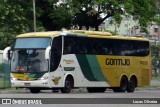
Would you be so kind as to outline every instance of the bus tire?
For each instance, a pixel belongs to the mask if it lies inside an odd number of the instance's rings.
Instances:
[[[90,93],[103,93],[107,90],[106,89],[105,87],[99,87],[95,88],[91,87],[87,87],[87,91]]]
[[[30,92],[33,93],[40,93],[41,90],[38,88],[29,88]]]
[[[128,84],[127,91],[128,92],[134,92],[135,89],[137,85],[136,78],[132,77],[131,78]]]
[[[57,89],[52,89],[52,93],[58,93],[60,91]]]
[[[113,92],[120,92],[120,91],[119,87],[116,87],[112,88]]]
[[[119,92],[125,92],[127,89],[128,81],[127,77],[123,76],[121,79],[120,86],[119,90],[121,91]]]
[[[62,88],[60,89],[62,93],[70,93],[72,89],[74,84],[73,83],[73,79],[71,77],[67,77],[65,81],[65,83],[64,88]]]
[[[113,88],[113,91],[116,92],[125,92],[127,89],[128,84],[128,80],[126,76],[123,76],[121,79],[120,83],[120,87],[117,87]]]

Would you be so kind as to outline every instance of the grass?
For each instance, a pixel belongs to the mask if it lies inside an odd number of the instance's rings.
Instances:
[[[152,83],[148,86],[141,87],[144,88],[154,88],[152,89],[156,88],[154,89],[160,89],[160,83],[159,85],[160,79],[160,77],[158,76],[152,76],[152,80],[153,82],[150,82]],[[156,82],[154,82],[154,81],[155,81]]]
[[[2,87],[2,89],[6,87],[10,87],[10,80],[7,80],[6,78],[6,80],[2,77],[0,77],[0,90]]]
[[[160,80],[160,77],[158,76],[152,76],[152,80]]]
[[[0,63],[0,73],[3,69],[3,65],[4,64]]]
[[[153,88],[158,89],[156,88],[160,89],[160,85],[154,85],[150,84],[152,85],[141,87],[144,88],[152,88],[155,89]]]

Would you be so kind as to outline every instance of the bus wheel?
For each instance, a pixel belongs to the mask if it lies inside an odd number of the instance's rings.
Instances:
[[[113,88],[113,91],[116,92],[125,92],[127,89],[128,81],[126,77],[124,76],[121,78],[120,87],[117,87]]]
[[[120,91],[119,87],[115,87],[111,89],[113,89],[113,92],[120,92]]]
[[[52,93],[58,93],[59,91],[59,89],[52,89]]]
[[[87,90],[89,93],[96,93],[101,92],[102,93],[106,91],[106,88],[104,87],[100,87],[94,88],[88,87]]]
[[[72,78],[68,77],[67,77],[65,81],[65,85],[64,88],[62,88],[60,89],[62,93],[70,93],[73,87],[73,82]]]
[[[127,89],[128,81],[126,77],[124,75],[121,79],[120,86],[120,92],[125,92]]]
[[[134,92],[135,89],[137,84],[136,79],[133,77],[131,77],[130,81],[127,88],[127,92]]]
[[[30,88],[30,92],[33,93],[40,93],[41,90],[38,88]]]
[[[106,88],[104,87],[100,87],[102,88],[98,88],[98,92],[100,92],[104,93],[106,90]]]

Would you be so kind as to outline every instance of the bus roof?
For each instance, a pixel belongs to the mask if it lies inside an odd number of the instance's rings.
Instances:
[[[17,38],[21,38],[32,37],[54,37],[59,35],[62,33],[55,31],[51,31],[53,32],[33,32],[21,34],[17,36]]]
[[[98,38],[105,38],[103,39],[107,38],[114,39],[131,40],[136,40],[145,41],[149,41],[148,39],[142,36],[131,37],[127,36],[119,36],[121,35],[112,36],[112,34],[108,32],[98,31],[94,31],[78,30],[70,30],[68,31],[57,31],[41,32],[34,32],[22,34],[18,35],[17,38],[21,38],[34,37],[50,37],[52,38],[60,35],[69,36],[85,37]]]

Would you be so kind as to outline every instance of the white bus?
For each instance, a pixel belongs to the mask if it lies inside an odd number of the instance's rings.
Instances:
[[[151,70],[151,66],[150,47],[149,42],[146,38],[140,37],[129,37],[113,36],[109,33],[105,32],[91,31],[86,31],[72,30],[74,31],[62,32],[37,32],[29,33],[18,35],[13,47],[7,47],[4,51],[3,55],[3,59],[8,60],[11,64],[11,81],[12,87],[25,88],[29,88],[31,93],[38,93],[42,90],[49,89],[60,89],[62,93],[69,93],[74,88],[82,87],[86,87],[89,92],[105,92],[106,88],[111,88],[115,92],[126,92],[124,91],[133,92],[137,86],[141,86],[150,85]]]

